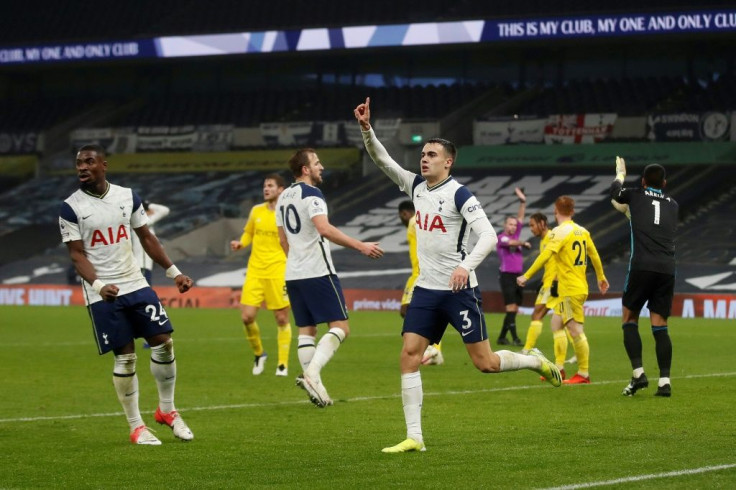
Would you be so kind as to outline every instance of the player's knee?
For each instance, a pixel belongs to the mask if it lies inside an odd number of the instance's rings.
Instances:
[[[252,324],[255,320],[256,316],[255,314],[251,314],[243,313],[241,316],[242,321],[244,325]]]
[[[168,364],[174,361],[174,354],[173,339],[169,337],[166,341],[156,346],[151,346],[151,359],[155,362],[161,364]]]
[[[135,374],[136,368],[136,363],[137,357],[135,353],[129,354],[114,355],[114,366],[113,373],[116,375],[130,375]]]
[[[480,372],[485,373],[496,373],[500,372],[500,359],[498,355],[492,355],[489,357],[485,357],[477,359],[473,359],[474,365]]]

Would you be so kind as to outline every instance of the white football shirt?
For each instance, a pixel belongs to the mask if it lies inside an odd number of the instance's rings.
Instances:
[[[365,146],[373,160],[412,200],[415,206],[416,229],[417,233],[417,254],[420,271],[416,286],[437,290],[452,290],[449,284],[452,273],[456,267],[461,266],[469,271],[469,287],[476,287],[478,283],[474,270],[493,248],[497,242],[497,236],[478,200],[467,188],[450,177],[430,188],[423,177],[403,168],[390,157],[371,129],[363,133]],[[478,242],[471,253],[467,253],[467,245],[471,228],[483,239]]]
[[[79,189],[63,202],[60,211],[59,224],[63,243],[79,240],[83,241],[84,250],[88,259],[95,269],[99,280],[108,284],[113,284],[119,288],[119,295],[124,295],[148,286],[132,253],[131,238],[134,229],[145,225],[149,222],[140,199],[131,189],[109,184],[107,191],[101,196],[96,196]],[[82,280],[87,305],[103,300],[89,284]]]
[[[330,242],[319,234],[312,220],[313,216],[329,214],[323,194],[317,187],[311,186],[303,182],[295,182],[280,194],[276,207],[276,218],[277,226],[283,228],[289,245],[289,252],[287,259],[285,280],[294,280],[321,277],[335,273],[330,250]]]

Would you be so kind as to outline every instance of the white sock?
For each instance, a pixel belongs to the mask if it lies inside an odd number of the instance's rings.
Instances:
[[[317,345],[312,359],[309,365],[308,371],[310,377],[314,377],[319,381],[322,368],[328,363],[345,338],[345,332],[339,328],[331,328],[320,340]]]
[[[411,438],[418,442],[423,442],[423,438],[421,424],[421,411],[423,399],[423,390],[421,376],[419,371],[413,373],[401,374],[402,397],[403,407],[407,429],[407,438]]]
[[[535,356],[525,355],[506,350],[502,350],[496,352],[500,359],[500,372],[509,371],[514,371],[524,369],[528,369],[538,371],[541,369],[541,360]]]
[[[167,413],[175,410],[174,401],[174,397],[176,378],[176,363],[174,355],[173,343],[173,339],[170,339],[165,342],[157,346],[151,348],[151,356],[150,369],[152,374],[156,381],[159,395],[159,407],[162,412]]]
[[[302,367],[302,371],[306,371],[315,353],[315,337],[310,335],[298,335],[298,347],[297,352],[299,361]]]
[[[660,377],[658,383],[658,387],[660,387],[670,384],[670,378],[668,377]]]
[[[139,398],[138,379],[135,371],[136,367],[136,353],[126,354],[114,356],[113,382],[118,398],[122,406],[128,422],[131,432],[136,428],[144,424],[139,409]]]
[[[634,378],[638,378],[641,377],[642,374],[644,374],[644,369],[640,367],[633,370],[633,376]]]

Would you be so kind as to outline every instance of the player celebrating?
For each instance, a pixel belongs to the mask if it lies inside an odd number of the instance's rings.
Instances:
[[[321,380],[321,371],[349,334],[348,316],[342,289],[333,264],[328,240],[342,246],[352,248],[371,258],[378,259],[384,254],[376,242],[362,242],[348,236],[328,222],[326,204],[323,194],[316,186],[322,183],[323,167],[315,150],[306,148],[297,151],[288,162],[296,182],[282,192],[277,203],[277,223],[280,242],[287,256],[286,273],[286,287],[299,331],[298,344],[298,356],[304,372],[297,379],[297,385],[305,390],[314,404],[321,408],[333,403]],[[316,324],[327,323],[330,329],[315,346]]]
[[[393,160],[376,137],[370,124],[370,98],[355,108],[354,114],[361,127],[365,146],[376,165],[413,200],[416,209],[417,245],[420,273],[403,325],[403,346],[400,358],[402,398],[408,438],[395,446],[384,448],[382,452],[393,453],[425,450],[421,425],[421,410],[423,399],[423,388],[419,369],[423,353],[429,344],[441,341],[448,322],[460,333],[469,355],[477,369],[485,373],[530,369],[544,375],[555,387],[561,384],[559,371],[536,350],[531,356],[507,351],[492,352],[488,338],[477,281],[474,270],[491,251],[498,239],[480,204],[470,191],[450,176],[450,170],[456,158],[455,146],[449,141],[437,138],[429,139],[423,148],[420,162],[421,176],[406,170]],[[469,254],[466,249],[470,228],[479,236],[478,242]]]
[[[231,251],[239,250],[253,244],[240,301],[241,316],[246,336],[255,355],[252,374],[259,375],[263,372],[267,355],[263,348],[259,327],[256,321],[256,314],[261,304],[265,301],[266,308],[273,311],[277,324],[278,362],[276,372],[276,376],[287,376],[289,354],[292,335],[289,320],[289,303],[285,285],[286,256],[279,243],[275,211],[277,199],[285,187],[284,178],[277,174],[269,174],[264,178],[263,189],[264,203],[254,206],[251,210],[241,238],[230,242]]]
[[[589,369],[589,345],[583,329],[584,319],[584,311],[583,306],[588,294],[588,285],[586,275],[588,261],[591,261],[595,270],[600,291],[605,294],[609,286],[604,274],[600,257],[588,231],[571,220],[574,213],[574,200],[567,196],[561,196],[555,202],[555,217],[559,225],[552,230],[547,246],[525,273],[517,278],[518,285],[522,286],[554,256],[557,273],[559,296],[550,325],[553,333],[555,358],[557,367],[562,370],[568,343],[563,328],[568,328],[573,339],[573,344],[578,362],[578,371],[575,376],[564,381],[565,384],[590,384]]]
[[[61,206],[59,222],[63,242],[67,244],[69,253],[77,272],[83,279],[83,291],[93,325],[99,353],[114,352],[113,383],[129,424],[131,441],[135,444],[160,445],[161,441],[153,435],[143,422],[138,405],[139,396],[134,338],[144,337],[151,348],[151,371],[156,381],[159,395],[159,404],[155,413],[155,420],[172,428],[174,436],[186,441],[193,439],[193,434],[175,409],[174,396],[176,377],[176,364],[171,334],[173,327],[155,292],[149,286],[134,258],[131,247],[130,229],[137,234],[146,253],[158,264],[166,270],[166,276],[174,280],[181,294],[192,288],[192,279],[181,273],[168,257],[160,243],[147,227],[148,219],[139,197],[130,189],[111,184],[106,179],[105,149],[98,145],[85,145],[76,155],[76,168],[80,186]]]
[[[623,188],[626,171],[624,159],[616,157],[616,177],[611,186],[610,193],[614,203],[624,208],[617,208],[629,216],[632,236],[630,262],[622,300],[623,310],[622,326],[625,348],[633,369],[632,381],[623,389],[623,395],[632,396],[639,390],[648,387],[648,380],[644,372],[642,358],[642,343],[638,328],[639,315],[644,303],[648,302],[652,331],[660,374],[656,396],[671,397],[670,375],[672,354],[672,346],[667,324],[673,298],[676,263],[675,258],[675,237],[679,207],[676,201],[663,192],[666,182],[666,171],[661,165],[652,164],[645,167],[639,188]]]

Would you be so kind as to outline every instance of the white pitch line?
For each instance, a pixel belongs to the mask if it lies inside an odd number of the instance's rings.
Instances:
[[[698,474],[735,468],[736,464],[722,464],[724,465],[709,466],[697,468],[659,473],[634,476],[610,480],[598,481],[546,488],[545,490],[572,490],[625,483],[664,478],[678,477],[680,476]]]
[[[535,384],[472,390],[454,390],[439,392],[426,392],[423,396],[444,396],[467,395],[500,392],[545,389],[549,388],[547,384]],[[308,403],[308,400],[300,400],[260,403],[252,403],[221,405],[213,405],[201,407],[191,407],[182,409],[183,412],[200,411],[227,410],[245,408],[258,408],[299,405]],[[69,415],[13,418],[0,419],[0,423],[31,422],[106,417],[119,416],[124,412],[109,412],[107,413],[77,414]],[[382,395],[350,398],[345,402],[353,402],[400,398],[401,393]],[[625,384],[630,379],[620,380],[597,381],[590,385],[582,385],[578,387],[562,388],[565,389],[590,389],[596,385]],[[713,373],[698,375],[691,375],[674,378],[677,379],[694,379],[716,377],[725,377],[736,376],[736,372],[728,373]],[[153,413],[153,411],[142,411],[142,413]]]

